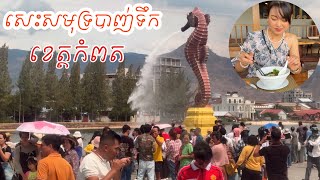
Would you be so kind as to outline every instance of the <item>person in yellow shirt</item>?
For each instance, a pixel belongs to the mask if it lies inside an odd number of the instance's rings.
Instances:
[[[153,156],[155,163],[155,168],[156,180],[160,180],[161,178],[160,173],[162,168],[163,162],[162,146],[164,142],[164,138],[160,136],[159,137],[160,128],[158,126],[154,126],[152,130],[151,134],[155,140],[156,142],[156,149],[153,155]]]
[[[41,151],[41,155],[43,159],[41,159],[38,163],[37,176],[37,180],[75,180],[74,174],[71,165],[63,158],[61,156],[58,152],[62,142],[61,137],[57,135],[47,135],[42,138]]]
[[[236,164],[235,169],[245,163],[245,167],[242,171],[242,173],[241,180],[262,180],[261,169],[265,161],[263,156],[255,157],[253,155],[255,147],[258,143],[258,140],[256,136],[252,135],[251,134],[248,138],[248,145],[245,146],[242,151],[238,160]]]

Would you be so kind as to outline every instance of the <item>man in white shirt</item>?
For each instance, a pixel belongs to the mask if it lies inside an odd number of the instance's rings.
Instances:
[[[91,153],[85,157],[81,163],[80,168],[80,172],[83,179],[88,180],[107,180],[112,179],[116,180],[121,178],[121,169],[126,165],[130,164],[130,158],[115,159],[120,149],[119,144],[120,146],[121,137],[113,131],[110,130],[109,132],[101,136],[100,141],[99,148]]]
[[[307,152],[308,156],[307,161],[307,166],[305,176],[305,180],[309,180],[313,164],[315,164],[318,170],[318,176],[320,180],[320,137],[318,134],[318,129],[316,125],[312,125],[311,130],[312,134],[311,135],[307,140]]]

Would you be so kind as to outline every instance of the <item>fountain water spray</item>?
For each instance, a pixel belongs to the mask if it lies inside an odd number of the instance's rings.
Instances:
[[[158,58],[160,53],[164,51],[164,47],[162,50],[161,47],[162,47],[171,39],[180,33],[180,31],[178,31],[173,33],[165,39],[159,43],[159,44],[146,58],[145,63],[142,69],[141,70],[141,76],[136,85],[136,87],[133,92],[130,96],[127,103],[131,103],[131,108],[132,110],[136,110],[139,112],[154,112],[154,109],[149,108],[153,106],[155,100],[154,97],[154,88],[155,88],[154,84],[155,84],[154,80],[153,67],[158,64],[157,63]]]

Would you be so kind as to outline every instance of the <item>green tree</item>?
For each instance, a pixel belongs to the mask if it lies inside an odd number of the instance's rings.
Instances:
[[[77,62],[73,64],[71,71],[70,80],[70,90],[72,95],[71,99],[72,115],[75,119],[79,119],[80,117],[81,110],[82,106],[81,107],[82,101],[81,102],[82,97],[80,77],[80,63],[78,60]]]
[[[33,90],[32,97],[32,108],[34,115],[34,119],[37,120],[37,117],[40,113],[43,107],[45,107],[46,93],[46,92],[45,71],[43,65],[44,67],[44,64],[42,60],[43,53],[40,53],[38,56],[38,61],[36,61],[32,68],[31,73],[32,73],[31,77],[32,77]]]
[[[63,69],[62,75],[59,81],[58,88],[58,94],[56,102],[57,106],[57,109],[60,115],[60,121],[66,120],[70,120],[71,118],[71,99],[70,84],[69,80],[68,69]]]
[[[9,75],[8,66],[8,45],[7,47],[5,43],[0,49],[0,119],[6,118],[8,111],[8,105],[10,104],[10,100],[12,99],[10,94],[12,89],[11,80]]]
[[[288,113],[293,112],[293,111],[292,107],[290,107],[284,106],[277,104],[275,105],[275,109],[281,109],[285,112]]]
[[[133,65],[130,65],[126,74],[125,69],[125,62],[122,63],[119,63],[119,65],[117,71],[116,77],[112,84],[112,95],[113,99],[112,104],[112,110],[110,114],[110,118],[115,121],[128,121],[130,120],[130,116],[134,115],[135,112],[131,110],[130,105],[128,102],[129,97],[133,91],[134,88],[136,83],[137,79],[133,70]]]
[[[109,115],[110,118],[114,121],[123,121],[122,113],[123,111],[123,106],[125,105],[124,94],[124,89],[123,91],[124,86],[125,72],[125,62],[121,62],[123,63],[119,63],[117,71],[116,76],[112,83],[112,110]]]
[[[178,120],[183,120],[185,116],[186,109],[188,108],[189,102],[192,95],[190,91],[190,80],[186,78],[184,71],[179,70],[177,69],[171,68],[169,73],[162,71],[160,77],[159,81],[159,85],[156,89],[156,106],[160,111],[161,118],[165,120],[169,120],[173,119]]]
[[[8,122],[19,122],[19,112],[20,95],[18,91],[16,91],[15,94],[11,95],[10,98],[10,104],[8,104],[8,108],[10,109],[10,112],[9,112],[12,118],[9,119],[12,119]]]
[[[86,66],[84,74],[82,81],[83,103],[83,110],[91,114],[91,119],[96,119],[97,115],[100,119],[100,116],[101,112],[105,112],[107,109],[110,101],[109,96],[109,90],[108,81],[106,77],[106,63],[103,63],[99,61],[98,62],[90,63]]]
[[[137,70],[135,72],[135,76],[138,77],[139,77],[141,72],[140,73],[141,69],[141,66],[138,66]]]
[[[128,69],[128,71],[125,76],[124,81],[123,90],[124,88],[124,101],[125,101],[123,109],[124,120],[127,121],[129,121],[131,116],[133,116],[136,112],[131,110],[131,104],[128,103],[128,100],[133,91],[136,86],[137,80],[138,79],[136,75],[135,77],[135,71],[134,73],[133,65],[131,64]]]
[[[34,91],[32,77],[32,63],[29,59],[30,52],[29,52],[26,57],[22,66],[22,68],[20,72],[18,81],[17,85],[19,89],[19,93],[21,97],[20,100],[21,98],[21,115],[22,121],[26,120],[24,119],[31,120],[33,116],[32,108],[33,106],[32,98]]]
[[[56,103],[58,95],[57,93],[59,80],[58,81],[58,77],[56,74],[56,59],[57,53],[54,53],[54,55],[51,61],[49,61],[48,66],[45,77],[46,97],[46,106],[48,110],[49,108],[49,114],[48,112],[47,119],[50,121],[56,121],[58,118]]]

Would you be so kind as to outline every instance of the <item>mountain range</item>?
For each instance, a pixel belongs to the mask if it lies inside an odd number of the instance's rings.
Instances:
[[[211,89],[213,93],[221,94],[225,94],[228,92],[232,92],[236,91],[246,99],[251,100],[262,102],[278,102],[282,99],[283,93],[273,93],[257,90],[245,84],[245,83],[235,71],[231,63],[230,58],[222,57],[218,55],[209,49],[209,53],[208,57],[207,66],[209,76],[211,84]],[[304,91],[312,92],[315,100],[320,100],[320,92],[317,85],[320,84],[320,68],[316,68],[313,74],[301,87]],[[186,67],[185,71],[195,86],[197,85],[197,81],[196,77],[187,62],[185,58],[184,52],[185,44],[175,50],[169,53],[161,55],[164,57],[180,58],[182,62],[182,66]]]
[[[245,85],[244,81],[240,77],[234,70],[232,66],[229,58],[222,57],[213,52],[214,51],[209,50],[209,54],[207,63],[207,67],[211,84],[211,87],[213,94],[224,94],[228,92],[236,91],[247,99],[257,101],[263,101],[272,102],[281,101],[282,93],[272,93],[261,91],[254,89],[249,86]],[[22,67],[23,62],[26,58],[28,51],[21,50],[15,49],[9,49],[8,56],[8,65],[10,76],[15,85],[17,81]],[[185,44],[166,54],[159,55],[163,57],[168,57],[181,59],[182,65],[185,69],[185,72],[192,83],[192,90],[195,90],[197,87],[197,81],[195,76],[193,72],[185,59],[184,50]],[[320,68],[317,68],[313,74],[308,81],[304,83],[301,87],[304,90],[313,92],[313,96],[316,100],[320,100],[320,92],[315,85],[320,84]],[[125,57],[126,67],[128,67],[132,64],[135,70],[136,69],[143,66],[145,59],[147,55],[143,54],[133,53],[125,53]],[[118,62],[110,63],[112,62],[107,61],[106,65],[106,69],[107,73],[115,73],[118,66]],[[81,73],[83,73],[86,66],[87,62],[80,61]],[[61,70],[57,70],[57,75],[61,74]],[[72,62],[70,62],[70,67],[72,67]],[[45,69],[47,64],[45,63]]]
[[[8,65],[10,76],[14,84],[15,83],[16,83],[19,77],[20,72],[24,61],[25,60],[28,53],[28,51],[16,49],[9,49],[8,56]],[[126,67],[128,67],[132,64],[133,64],[133,68],[136,69],[140,66],[143,66],[145,59],[146,55],[142,54],[134,53],[125,53],[126,65]],[[115,73],[119,63],[118,61],[114,62],[107,61],[106,65],[106,69],[107,73]],[[83,73],[86,66],[88,62],[84,62],[80,61],[80,65],[81,73]],[[63,70],[56,70],[57,74],[60,75],[62,71]],[[73,63],[71,60],[69,69],[70,71]],[[44,66],[46,70],[46,68],[48,63],[44,63]],[[73,59],[73,55],[72,54],[71,59]],[[109,56],[106,58],[109,59]]]

